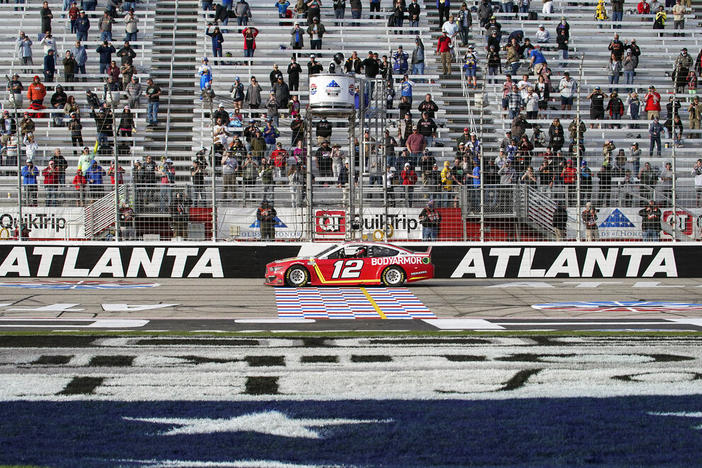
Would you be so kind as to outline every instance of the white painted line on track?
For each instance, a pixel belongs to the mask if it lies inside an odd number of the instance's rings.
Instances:
[[[474,330],[504,330],[505,328],[501,326],[482,319],[421,319],[425,322],[437,328],[444,330],[459,330],[463,329]]]
[[[127,328],[136,328],[143,327],[150,322],[146,320],[120,319],[67,319],[64,321],[77,322],[85,322],[85,325],[64,325],[60,323],[63,319],[33,319],[17,318],[15,319],[0,319],[0,322],[17,322],[13,324],[0,324],[0,328],[44,328],[48,327],[55,328],[118,328],[122,329]],[[24,322],[40,322],[37,324],[28,324]]]
[[[702,327],[702,318],[677,318],[675,319],[666,319],[668,320],[675,323],[691,325]]]

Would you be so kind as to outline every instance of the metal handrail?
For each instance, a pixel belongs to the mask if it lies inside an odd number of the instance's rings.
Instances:
[[[168,98],[166,110],[166,118],[165,141],[164,154],[168,155],[169,133],[170,129],[171,109],[171,103],[173,91],[173,78],[174,60],[171,60],[170,65],[168,91]],[[173,25],[172,34],[172,49],[175,50],[178,11],[179,5],[179,0],[175,0]]]

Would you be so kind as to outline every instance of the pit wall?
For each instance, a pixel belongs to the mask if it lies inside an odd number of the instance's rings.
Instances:
[[[263,278],[266,264],[273,260],[315,254],[332,244],[323,243],[189,243],[185,242],[133,243],[88,242],[80,243],[15,242],[0,242],[0,277],[99,278]],[[437,278],[636,278],[669,277],[692,278],[701,276],[702,248],[696,243],[563,243],[439,243],[397,243],[416,251],[425,251],[430,248]]]

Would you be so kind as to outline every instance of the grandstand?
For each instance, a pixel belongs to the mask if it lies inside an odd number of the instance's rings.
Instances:
[[[281,19],[272,3],[250,2],[252,17],[248,25],[259,29],[254,57],[245,57],[241,29],[235,18],[222,25],[224,57],[214,59],[207,29],[216,13],[191,0],[150,0],[136,3],[136,16],[139,22],[138,40],[131,43],[137,55],[133,61],[143,87],[148,75],[162,88],[158,126],[147,127],[147,104],[144,96],[134,112],[136,130],[128,137],[118,137],[118,142],[127,143],[130,150],[120,155],[127,185],[132,188],[131,162],[150,154],[158,161],[163,155],[174,161],[177,189],[192,195],[191,160],[204,147],[206,158],[211,158],[213,124],[212,110],[222,103],[227,111],[234,110],[230,90],[236,75],[246,87],[254,75],[263,86],[261,109],[242,108],[242,126],[229,129],[239,134],[253,116],[262,127],[269,87],[269,75],[277,63],[287,82],[286,68],[294,52],[303,70],[298,95],[303,111],[308,103],[306,62],[311,54],[316,54],[325,71],[336,52],[348,58],[354,50],[363,59],[369,50],[390,57],[400,44],[411,55],[417,35],[424,43],[426,59],[424,76],[409,75],[414,84],[412,120],[417,121],[416,105],[428,92],[439,107],[437,136],[429,149],[439,166],[455,157],[456,140],[466,127],[479,135],[485,162],[495,158],[512,120],[501,110],[503,73],[492,83],[487,83],[485,40],[477,13],[478,2],[466,2],[473,12],[470,42],[475,45],[479,64],[477,89],[468,88],[455,62],[451,76],[442,76],[440,58],[435,52],[441,26],[434,0],[421,0],[420,26],[387,27],[392,2],[381,1],[381,15],[370,16],[366,1],[361,19],[352,19],[348,5],[344,19],[336,18],[330,2],[324,2],[319,19],[326,29],[320,49],[311,49],[307,34],[303,49],[290,49],[290,31],[295,20],[306,30],[307,19],[291,10],[292,18]],[[539,24],[551,33],[551,41],[541,45],[551,71],[551,84],[556,87],[565,70],[580,84],[572,110],[561,110],[557,89],[552,91],[548,107],[528,121],[547,133],[552,119],[559,118],[566,131],[578,108],[587,129],[583,137],[585,150],[578,156],[592,167],[594,178],[593,194],[598,192],[598,172],[603,163],[602,144],[609,139],[629,157],[630,143],[637,141],[642,151],[641,167],[648,161],[659,174],[666,161],[674,161],[678,208],[695,209],[692,171],[701,135],[690,135],[688,125],[688,87],[674,95],[679,102],[684,131],[681,147],[664,137],[662,155],[649,158],[648,121],[643,111],[639,120],[595,121],[589,119],[589,95],[595,86],[619,91],[624,102],[629,87],[623,79],[611,86],[607,78],[608,44],[616,32],[624,42],[635,38],[642,51],[633,87],[643,95],[650,84],[655,86],[666,104],[674,89],[670,75],[681,47],[687,47],[694,61],[700,48],[697,10],[687,13],[684,31],[674,30],[671,11],[664,31],[652,29],[652,16],[637,15],[635,3],[626,3],[623,22],[594,21],[595,2],[555,2],[552,14],[543,15],[541,1],[533,1],[530,7],[537,18],[502,12],[494,2],[496,20],[502,25],[502,46],[512,31],[523,31],[523,37],[533,39]],[[579,205],[566,195],[562,186],[546,192],[541,186],[496,187],[512,197],[507,205],[488,206],[482,193],[480,207],[465,189],[456,192],[454,206],[461,208],[461,216],[486,226],[486,217],[504,225],[506,230],[521,229],[535,238],[553,238],[551,219],[556,200],[566,201],[579,231]],[[40,3],[10,4],[0,4],[4,26],[0,59],[8,73],[18,73],[26,89],[34,75],[43,76]],[[98,23],[106,4],[101,0],[96,10],[86,12],[92,24],[85,46],[88,50],[87,72],[78,82],[65,83],[61,64],[57,63],[56,82],[66,86],[81,106],[84,143],[92,148],[98,134],[84,93],[89,88],[102,97],[105,77],[99,73],[97,47],[100,43]],[[35,164],[43,169],[57,147],[68,160],[68,184],[74,175],[80,148],[72,147],[68,128],[55,125],[50,117],[63,111],[44,109],[44,117],[35,118],[38,149]],[[207,172],[205,187],[213,187],[220,207],[256,207],[263,195],[260,177],[254,186],[237,185],[235,196],[227,200],[220,172]],[[368,108],[365,123],[371,135],[378,143],[386,126],[396,137],[400,118],[397,107],[401,77],[394,73],[395,109]],[[313,166],[315,207],[349,210],[349,197],[337,188],[336,178],[321,177]],[[51,1],[53,33],[60,58],[76,39],[61,2]],[[357,209],[388,206],[381,185],[371,185],[371,173],[361,174],[362,196],[357,195]],[[17,204],[17,170],[14,165],[3,165],[0,179],[8,206]],[[334,128],[331,144],[339,144],[344,155],[350,154],[348,118],[330,117]],[[211,58],[213,100],[202,99],[197,71],[203,57]],[[561,59],[554,32],[562,16],[570,23],[569,59]],[[24,65],[15,44],[19,30],[25,31],[33,42],[34,65]],[[276,177],[276,206],[291,206],[285,174]],[[637,185],[633,204],[644,203],[647,195],[672,206],[665,194]],[[287,148],[291,140],[290,115],[282,108],[279,122],[280,138]],[[612,201],[603,203],[602,207],[622,206],[625,194],[622,178],[615,177]],[[119,49],[124,35],[124,13],[120,10],[113,29],[113,44]],[[420,186],[416,188],[419,206],[441,188]],[[543,149],[535,148],[531,166],[537,170]],[[110,146],[98,157],[106,167],[112,157]],[[157,202],[136,212],[137,217],[158,210]],[[2,97],[4,108],[14,112],[7,93]],[[400,207],[404,192],[397,186],[394,193]],[[47,104],[56,83],[47,83]],[[527,59],[523,59],[518,74],[527,73]],[[368,145],[369,152],[384,151],[380,146]],[[109,224],[98,229],[92,235],[103,235]],[[467,49],[455,46],[459,60]],[[109,212],[111,204],[105,200],[100,208]],[[451,12],[457,12],[461,2],[454,2]],[[563,150],[566,158],[569,140],[567,135]],[[76,197],[69,185],[66,198]],[[126,100],[114,104],[118,112]],[[211,206],[211,194],[207,194],[206,206]],[[507,69],[502,51],[503,72]],[[666,119],[664,106],[660,123]]]

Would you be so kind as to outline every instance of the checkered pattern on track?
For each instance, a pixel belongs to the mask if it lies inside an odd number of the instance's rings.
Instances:
[[[377,319],[385,317],[391,319],[435,318],[434,314],[417,298],[406,288],[369,288],[365,290],[375,303],[379,311],[374,306],[361,289],[355,288],[328,288],[276,288],[275,292],[279,318],[332,319]]]

